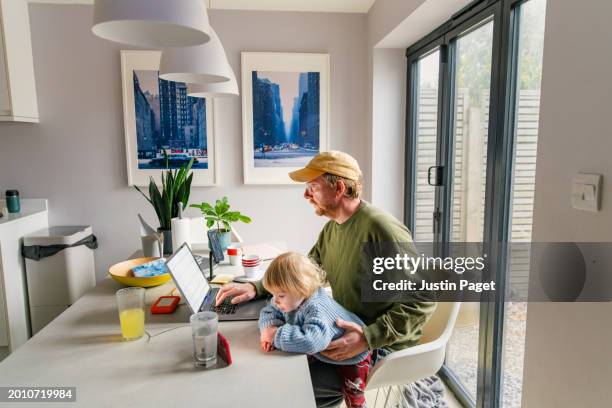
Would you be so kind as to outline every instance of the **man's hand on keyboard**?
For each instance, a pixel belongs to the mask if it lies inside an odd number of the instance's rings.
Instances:
[[[223,285],[217,294],[216,299],[215,305],[221,304],[226,297],[233,297],[231,301],[232,304],[236,304],[244,302],[250,300],[254,298],[256,294],[254,285],[248,283],[240,284],[234,283]]]

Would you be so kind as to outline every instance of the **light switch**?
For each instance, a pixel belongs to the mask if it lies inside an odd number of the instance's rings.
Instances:
[[[592,211],[596,212],[600,209],[602,177],[600,174],[592,174],[578,173],[573,177],[572,184],[572,188],[571,201],[573,208],[583,210]]]
[[[584,185],[583,189],[584,195],[583,194],[583,199],[587,201],[595,201],[596,199],[595,190],[595,186],[590,184],[586,184],[588,185]]]

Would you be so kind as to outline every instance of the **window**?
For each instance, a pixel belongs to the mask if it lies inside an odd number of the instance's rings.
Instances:
[[[430,53],[418,59],[415,64],[414,79],[418,86],[415,97],[416,108],[415,129],[415,151],[416,169],[414,201],[416,206],[413,230],[413,239],[417,241],[430,242],[434,241],[433,232],[433,222],[432,215],[434,211],[435,197],[435,188],[428,183],[427,178],[428,170],[436,164],[438,133],[438,105],[440,52],[437,48]]]
[[[407,114],[407,134],[406,221],[416,241],[457,242],[530,242],[531,236],[541,73],[544,30],[545,0],[490,0],[473,3],[442,26],[407,50],[409,76]],[[442,374],[465,406],[520,408],[526,313],[526,303],[497,303],[464,304],[448,348]],[[512,287],[527,290],[528,277],[524,266],[511,255],[494,267],[499,277],[512,282]],[[443,176],[431,184],[428,172],[432,167]]]
[[[514,52],[512,64],[516,67],[515,76],[510,82],[514,84],[514,96],[511,108],[512,112],[511,133],[512,152],[508,242],[530,242],[533,222],[533,213],[538,134],[543,47],[546,0],[529,0],[517,6],[514,12],[516,18],[514,31],[517,42]],[[502,389],[502,407],[507,408],[521,408],[523,369],[528,302],[507,302],[504,306]],[[528,285],[528,271],[523,261],[530,258],[524,247],[508,259],[508,280],[512,280],[511,287],[525,291],[520,298],[525,298]]]

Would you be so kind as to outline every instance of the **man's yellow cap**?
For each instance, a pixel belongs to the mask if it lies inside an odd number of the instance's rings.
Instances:
[[[310,182],[324,173],[328,173],[356,181],[360,179],[362,175],[361,171],[357,162],[351,155],[338,151],[322,152],[313,157],[309,163],[303,168],[289,173],[289,177],[293,180],[299,182]]]

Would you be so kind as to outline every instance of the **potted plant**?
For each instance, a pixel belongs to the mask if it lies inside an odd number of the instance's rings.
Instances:
[[[192,204],[191,207],[198,208],[200,209],[206,220],[206,224],[209,229],[216,224],[216,229],[221,245],[224,250],[228,247],[231,241],[231,223],[240,221],[246,223],[251,223],[251,218],[242,214],[238,211],[230,211],[230,206],[228,202],[228,198],[225,196],[220,199],[216,200],[214,207],[210,203],[203,202],[200,204]]]
[[[136,190],[142,194],[153,207],[159,220],[159,225],[158,232],[163,234],[164,249],[163,250],[164,254],[172,254],[172,246],[171,219],[177,217],[179,213],[179,203],[181,203],[183,208],[186,208],[188,202],[193,175],[190,171],[194,161],[193,157],[189,162],[184,164],[177,170],[167,170],[162,172],[162,188],[161,192],[152,176],[148,188],[149,197],[135,185]],[[168,167],[168,159],[165,153],[166,167]]]

